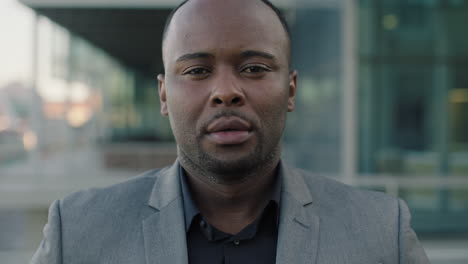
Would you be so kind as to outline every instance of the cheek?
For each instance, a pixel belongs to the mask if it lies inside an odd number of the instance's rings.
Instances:
[[[275,85],[263,86],[251,93],[250,92],[251,103],[252,107],[258,115],[264,136],[270,140],[275,141],[281,136],[285,126],[287,111],[288,113],[288,103],[289,93],[286,86],[282,86],[277,84]]]
[[[204,94],[204,89],[198,85],[194,85],[193,83],[175,80],[168,83],[167,96],[167,102],[170,115],[179,115],[180,112],[183,116],[187,116],[202,109],[205,103],[206,97]]]
[[[271,119],[283,112],[287,112],[288,98],[288,92],[287,87],[276,84],[274,85],[265,85],[259,86],[249,89],[248,98],[252,106],[260,116],[262,118],[266,118]]]
[[[167,105],[171,124],[175,134],[185,133],[192,133],[196,128],[197,122],[206,104],[206,96],[203,88],[192,84],[179,81],[173,81],[168,83],[167,87]]]

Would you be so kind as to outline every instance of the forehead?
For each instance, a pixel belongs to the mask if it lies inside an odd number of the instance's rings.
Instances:
[[[288,42],[287,34],[274,11],[259,0],[191,0],[179,9],[175,14],[169,27],[163,48],[163,55],[166,63],[186,53],[198,52],[202,51],[207,52],[222,53],[223,51],[258,50],[274,54],[279,57],[287,58]]]

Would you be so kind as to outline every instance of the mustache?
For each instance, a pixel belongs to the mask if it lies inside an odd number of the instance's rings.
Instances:
[[[232,117],[236,117],[248,122],[252,127],[255,130],[257,127],[257,122],[248,116],[244,114],[241,112],[234,110],[223,110],[218,112],[217,112],[212,116],[205,122],[203,122],[199,129],[202,133],[202,134],[206,133],[208,127],[211,123],[220,118],[227,117],[225,118]]]

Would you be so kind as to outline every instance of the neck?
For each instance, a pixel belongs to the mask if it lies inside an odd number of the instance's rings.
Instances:
[[[181,159],[181,164],[187,173],[187,178],[191,191],[192,196],[203,217],[211,224],[222,231],[233,234],[237,233],[260,216],[263,210],[271,198],[276,176],[276,169],[279,162],[279,157],[272,162],[263,166],[259,166],[260,168],[247,177],[244,175],[239,175],[238,179],[242,179],[238,182],[232,182],[225,184],[219,181],[213,180],[221,175],[207,175],[196,170]]]

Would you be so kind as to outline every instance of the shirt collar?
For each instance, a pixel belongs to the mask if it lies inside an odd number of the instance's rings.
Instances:
[[[195,216],[196,216],[200,213],[199,210],[195,204],[190,191],[189,186],[187,182],[185,170],[179,165],[178,173],[180,179],[182,194],[185,220],[186,232],[188,231],[192,221]]]
[[[187,180],[187,176],[185,171],[179,163],[178,168],[178,175],[180,179],[184,210],[185,222],[186,231],[187,233],[193,220],[200,212],[193,199]],[[276,215],[276,224],[279,225],[279,218],[281,191],[282,186],[281,182],[282,175],[281,175],[279,166],[281,166],[281,161],[276,169],[276,174],[273,192],[272,194],[271,201],[275,203],[278,209]]]

